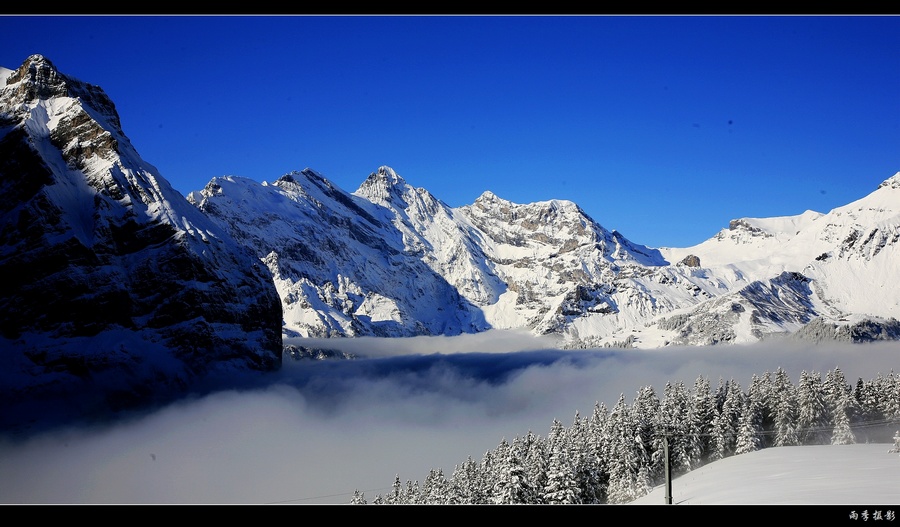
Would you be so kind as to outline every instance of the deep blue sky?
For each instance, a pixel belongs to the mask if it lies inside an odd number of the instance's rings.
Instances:
[[[118,107],[124,130],[141,154],[184,194],[201,188],[214,176],[237,175],[270,182],[289,171],[312,167],[349,192],[381,165],[390,165],[413,186],[424,187],[452,207],[472,203],[485,189],[519,204],[554,198],[573,200],[605,228],[616,229],[635,242],[655,246],[690,246],[712,236],[733,218],[799,214],[808,209],[824,212],[866,195],[900,168],[900,17],[628,16],[184,16],[180,17],[0,16],[0,67],[17,68],[30,53],[44,54],[64,73],[103,87]]]

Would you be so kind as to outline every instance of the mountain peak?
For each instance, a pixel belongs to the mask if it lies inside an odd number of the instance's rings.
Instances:
[[[116,134],[127,141],[122,131],[119,117],[114,104],[102,89],[98,86],[83,82],[76,78],[61,73],[51,61],[42,55],[36,54],[28,57],[19,68],[5,75],[4,99],[8,108],[14,108],[56,98],[68,97],[76,100],[77,105],[90,108],[94,113],[89,112],[89,120],[101,119],[101,126]],[[0,75],[0,85],[2,85],[4,75]]]
[[[390,187],[397,186],[405,184],[405,180],[401,177],[389,166],[382,166],[378,168],[377,173],[370,175],[370,178],[374,176],[383,181]]]
[[[476,203],[480,202],[485,203],[495,202],[501,199],[488,189],[482,193],[475,201]]]
[[[50,60],[40,54],[33,54],[24,61],[23,65],[45,65],[51,68],[56,69]]]
[[[365,197],[371,201],[375,202],[384,201],[391,201],[391,196],[394,195],[401,198],[407,184],[405,180],[394,171],[391,167],[385,166],[380,166],[376,172],[371,173],[359,188],[355,194]]]
[[[50,60],[39,54],[35,54],[28,57],[23,63],[7,80],[7,85],[22,83],[22,89],[25,100],[32,100],[36,98],[45,99],[56,96],[65,96],[67,92],[67,78],[59,72]]]

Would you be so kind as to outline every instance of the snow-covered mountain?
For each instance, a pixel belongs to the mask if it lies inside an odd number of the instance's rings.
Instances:
[[[185,199],[142,159],[123,132],[114,105],[101,89],[62,74],[45,58],[35,54],[16,70],[0,69],[0,269],[8,278],[0,288],[0,343],[10,362],[3,387],[12,399],[27,399],[39,390],[63,394],[84,382],[116,387],[126,400],[150,392],[148,378],[179,387],[211,369],[273,369],[281,362],[281,335],[305,337],[447,335],[516,328],[558,336],[566,347],[741,343],[784,335],[816,339],[867,340],[900,336],[898,242],[900,238],[900,173],[886,180],[867,197],[824,214],[810,211],[786,218],[739,218],[709,240],[690,248],[649,248],[601,226],[574,203],[558,199],[518,205],[486,191],[473,204],[453,208],[384,165],[368,176],[355,192],[346,192],[312,169],[287,174],[269,184],[238,177],[219,177]]]
[[[2,389],[5,410],[47,396],[86,395],[78,403],[121,406],[185,386],[206,373],[242,369],[271,370],[281,363],[281,305],[266,267],[170,186],[153,166],[143,161],[122,130],[114,104],[101,89],[60,73],[48,59],[34,54],[15,70],[0,70],[0,275],[0,347],[4,361]]]
[[[751,282],[722,298],[733,298],[746,310],[735,325],[735,341],[745,341],[780,332],[792,333],[814,320],[815,324],[798,334],[806,337],[819,338],[823,333],[810,331],[813,327],[829,328],[829,332],[839,334],[853,328],[874,324],[886,332],[882,337],[871,331],[873,338],[888,337],[897,331],[897,318],[900,313],[900,292],[895,285],[900,277],[898,245],[900,238],[900,172],[884,181],[870,195],[824,214],[808,211],[798,216],[761,219],[746,218],[732,221],[729,227],[710,239],[692,248],[663,250],[668,258],[677,259],[690,254],[697,256],[711,279],[734,283]]]
[[[284,307],[285,334],[307,336],[407,336],[423,334],[457,334],[488,329],[481,313],[439,271],[441,254],[419,230],[424,227],[416,222],[425,217],[430,225],[449,212],[445,206],[426,193],[404,202],[403,185],[392,171],[385,169],[367,179],[356,196],[344,191],[310,169],[283,176],[271,184],[261,184],[245,178],[229,177],[215,178],[201,191],[191,193],[187,198],[240,241],[255,249],[259,257],[269,266]],[[388,206],[402,203],[399,213]],[[431,212],[419,215],[419,208],[426,208]],[[482,283],[477,276],[472,282]]]
[[[252,247],[273,273],[284,304],[286,336],[399,335],[474,332],[489,328],[528,328],[539,334],[558,334],[567,347],[615,345],[645,347],[739,343],[792,334],[809,338],[894,338],[900,327],[893,319],[900,310],[896,249],[900,226],[900,173],[887,180],[871,195],[825,214],[810,211],[794,217],[733,220],[728,228],[695,247],[654,249],[630,241],[620,233],[603,228],[573,203],[559,199],[518,205],[485,191],[472,205],[451,208],[422,188],[415,188],[385,165],[368,176],[356,193],[346,193],[310,169],[286,175],[271,185],[234,177],[214,179],[204,190],[192,193],[188,198],[235,237]]]

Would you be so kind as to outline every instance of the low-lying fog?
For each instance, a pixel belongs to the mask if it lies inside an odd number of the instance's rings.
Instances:
[[[348,503],[357,488],[370,500],[389,491],[394,478],[423,481],[430,468],[442,468],[447,478],[468,455],[477,461],[502,441],[531,431],[545,438],[554,417],[568,427],[577,411],[588,416],[598,400],[611,408],[623,392],[630,403],[641,386],[652,385],[660,396],[666,381],[683,381],[690,387],[699,375],[706,376],[714,389],[720,378],[737,380],[745,391],[752,375],[784,368],[796,385],[802,370],[824,373],[840,366],[848,383],[889,373],[900,361],[900,343],[854,345],[790,343],[648,350],[552,350],[553,342],[516,332],[493,331],[479,335],[385,339],[295,340],[298,345],[336,349],[363,357],[357,360],[285,361],[283,370],[268,377],[266,386],[214,394],[173,404],[144,417],[100,428],[55,430],[22,442],[0,437],[0,502],[18,503]]]

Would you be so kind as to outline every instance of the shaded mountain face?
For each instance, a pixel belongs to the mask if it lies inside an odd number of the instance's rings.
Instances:
[[[61,74],[48,59],[35,54],[15,71],[5,70],[0,86],[0,272],[5,278],[0,285],[0,342],[11,380],[3,385],[4,401],[29,401],[37,398],[86,393],[103,404],[123,405],[187,387],[199,377],[214,372],[277,369],[281,360],[281,304],[267,268],[177,193],[154,167],[142,160],[123,132],[114,105],[100,88]]]

